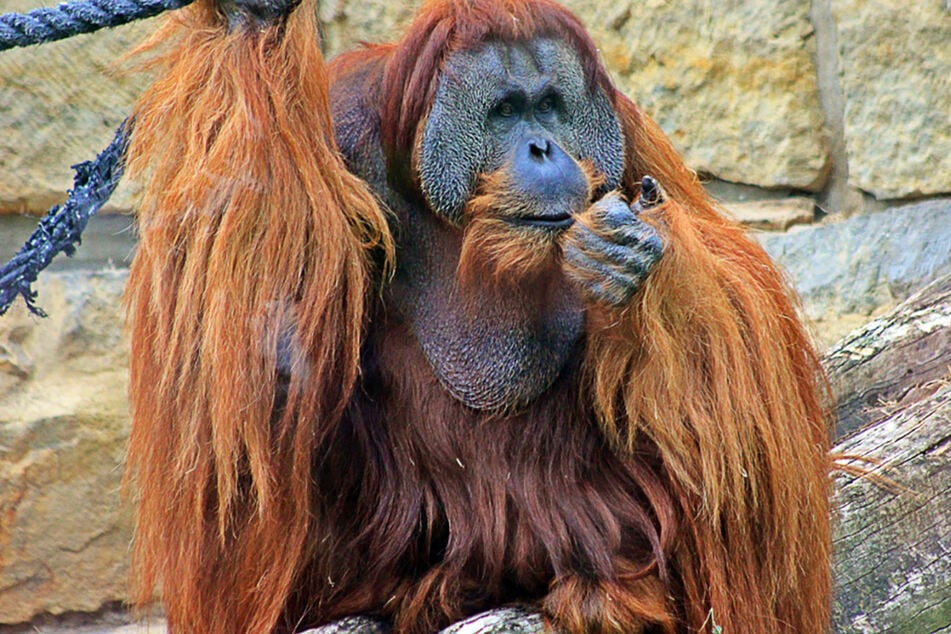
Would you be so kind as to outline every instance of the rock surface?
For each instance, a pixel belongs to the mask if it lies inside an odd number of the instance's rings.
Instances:
[[[20,302],[0,322],[0,623],[24,621],[41,612],[96,611],[105,603],[126,597],[131,516],[119,495],[128,425],[126,392],[127,376],[126,346],[121,337],[119,303],[126,272],[106,271],[94,273],[64,273],[45,276],[38,287],[51,317],[42,321],[28,315]]]
[[[823,30],[837,36],[836,56],[845,100],[844,112],[823,112],[814,58],[817,50],[809,0],[702,2],[565,0],[590,29],[619,85],[662,125],[693,168],[724,180],[772,188],[822,189],[830,171],[825,119],[835,117],[837,130],[843,118],[852,184],[884,199],[951,191],[951,119],[946,108],[951,98],[951,49],[944,45],[951,37],[951,10],[936,1],[909,10],[899,1],[824,0],[837,24]],[[0,141],[0,211],[21,210],[41,211],[62,198],[72,179],[71,164],[93,157],[108,141],[147,79],[139,74],[110,74],[121,55],[155,26],[155,20],[0,55],[0,121],[7,133]],[[330,55],[356,47],[360,41],[385,41],[396,37],[411,18],[417,3],[380,0],[322,0],[319,5],[325,49]],[[0,11],[21,11],[36,7],[41,0],[0,0]],[[125,210],[132,203],[128,190],[121,190],[112,205]]]
[[[693,167],[726,180],[771,187],[790,186],[806,189],[821,188],[826,174],[827,153],[822,129],[823,119],[812,57],[814,50],[808,0],[712,3],[695,0],[680,3],[590,0],[567,0],[563,3],[582,18],[623,90],[658,121]],[[378,41],[393,37],[412,16],[405,4],[338,0],[321,4],[321,16],[326,26],[328,50],[334,53],[351,47],[358,41]]]
[[[412,19],[415,13],[417,2],[394,2],[390,0],[318,0],[319,7],[318,13],[321,24],[322,48],[329,59],[342,52],[357,48],[361,42],[377,43],[393,41],[402,34],[402,30]]]
[[[0,55],[0,127],[5,131],[0,140],[0,211],[44,211],[51,205],[62,201],[73,182],[72,165],[92,158],[109,144],[116,128],[128,114],[133,101],[145,84],[146,78],[141,75],[118,75],[120,57],[156,26],[154,19],[34,47],[7,51]],[[42,0],[0,0],[0,12],[25,11],[44,5]],[[131,199],[127,189],[121,187],[110,204],[117,208],[129,208]],[[57,3],[47,0],[49,6]]]
[[[910,4],[901,0],[830,0],[838,31],[839,65],[845,100],[845,133],[851,183],[879,198],[893,198],[951,192],[951,63],[951,7],[946,2],[934,1]]]
[[[724,207],[736,220],[753,229],[776,231],[784,231],[795,225],[810,224],[815,220],[815,203],[812,199],[803,197],[793,197],[770,200],[725,203]]]
[[[73,613],[63,616],[43,615],[27,623],[12,625],[0,625],[0,633],[5,634],[167,634],[167,625],[164,619],[156,616],[138,619],[128,611],[117,605],[97,613]]]
[[[884,212],[853,217],[841,222],[804,228],[783,234],[759,234],[759,239],[771,257],[786,269],[802,297],[806,314],[814,322],[821,342],[828,345],[883,310],[907,298],[911,293],[951,271],[951,198],[894,208]]]
[[[782,0],[778,2],[710,2],[691,0],[685,2],[572,0],[565,3],[585,20],[622,89],[663,127],[692,168],[727,180],[769,187],[792,186],[808,190],[821,188],[825,181],[828,154],[823,134],[823,121],[813,60],[814,46],[808,0]]]

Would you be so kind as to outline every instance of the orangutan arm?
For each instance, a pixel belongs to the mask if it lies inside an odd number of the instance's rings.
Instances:
[[[826,631],[830,577],[830,536],[827,383],[784,277],[744,228],[721,214],[654,122],[622,99],[618,106],[637,153],[630,158],[627,191],[638,191],[637,182],[650,173],[662,183],[667,196],[655,205],[635,204],[628,226],[650,225],[663,237],[663,254],[649,267],[631,266],[626,290],[613,302],[588,291],[598,284],[581,284],[587,295],[584,372],[585,392],[606,440],[620,453],[636,461],[644,444],[654,447],[668,477],[677,508],[667,529],[679,531],[679,544],[667,564],[682,573],[684,619],[698,629],[712,612],[725,631],[793,632]],[[583,226],[598,218],[597,204],[580,221]],[[636,262],[646,249],[629,249],[629,261]],[[566,249],[566,266],[577,266]],[[580,277],[584,281],[593,275],[590,267]],[[603,229],[593,231],[601,236],[612,234]]]

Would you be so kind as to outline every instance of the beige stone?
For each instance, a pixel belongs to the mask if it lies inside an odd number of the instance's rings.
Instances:
[[[699,0],[674,3],[661,0],[565,0],[587,24],[621,87],[661,124],[695,169],[729,181],[767,187],[822,188],[829,168],[813,55],[815,50],[808,0],[711,3]],[[840,72],[846,99],[845,130],[852,185],[885,199],[951,191],[951,47],[951,11],[939,1],[916,5],[913,11],[897,0],[869,3],[858,0],[830,0],[837,27]],[[115,74],[120,56],[155,26],[153,20],[59,42],[0,54],[0,122],[5,132],[0,141],[0,211],[41,211],[61,199],[72,183],[71,164],[92,158],[108,141],[146,81],[144,76]],[[386,41],[399,35],[419,3],[378,0],[321,0],[319,6],[325,50],[331,55],[356,47],[360,41]],[[36,7],[36,0],[0,0],[0,11],[21,11]],[[128,191],[120,190],[111,206],[126,210],[132,203]]]
[[[73,184],[72,165],[92,158],[109,144],[115,129],[129,113],[133,101],[145,84],[143,75],[117,75],[120,57],[156,25],[154,19],[61,41],[3,52],[0,56],[0,172],[0,211],[44,211],[51,205],[65,200],[65,193]],[[0,12],[26,11],[43,4],[35,0],[0,0]],[[125,209],[132,205],[128,190],[123,189],[113,197],[112,206]]]
[[[167,634],[168,630],[164,621],[153,621],[144,623],[133,623],[121,625],[112,625],[102,624],[82,626],[67,626],[53,625],[36,627],[35,634]]]
[[[627,94],[660,124],[693,168],[725,180],[768,187],[788,186],[811,190],[821,188],[827,176],[827,152],[813,56],[814,47],[808,0],[784,0],[777,2],[737,0],[713,3],[702,0],[671,2],[661,0],[569,0],[565,3],[583,18],[601,48],[602,55]]]
[[[29,315],[20,301],[0,322],[0,623],[22,622],[37,614],[95,610],[127,596],[128,554],[132,525],[130,508],[121,502],[120,488],[128,426],[126,345],[122,339],[119,300],[127,273],[106,271],[46,274],[37,287],[50,317],[42,320]]]
[[[839,63],[845,97],[845,131],[851,184],[883,199],[951,192],[951,6],[937,0],[909,3],[902,0],[830,0],[838,31]]]
[[[402,34],[402,30],[415,14],[417,3],[410,1],[374,0],[318,0],[318,11],[323,39],[322,47],[328,58],[343,52],[357,48],[361,42],[380,43],[394,40]]]
[[[738,221],[754,229],[777,231],[784,231],[795,225],[808,224],[812,223],[815,217],[815,201],[805,197],[792,197],[779,199],[724,203],[726,210]]]
[[[567,0],[563,3],[583,19],[599,46],[606,63],[624,91],[658,121],[693,168],[725,180],[769,187],[821,188],[827,175],[828,153],[822,131],[823,123],[813,59],[813,33],[808,18],[809,0],[785,0],[779,3],[735,1],[713,4],[699,0],[675,3],[652,0]],[[383,41],[398,36],[412,15],[413,3],[390,3],[385,0],[334,0],[320,3],[327,50],[333,53],[352,48],[360,41]]]

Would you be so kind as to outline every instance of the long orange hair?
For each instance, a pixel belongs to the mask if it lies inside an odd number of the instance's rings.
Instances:
[[[311,522],[312,464],[319,429],[333,428],[355,384],[368,303],[380,273],[374,265],[392,258],[392,243],[384,214],[363,182],[348,173],[334,146],[324,62],[319,49],[314,1],[307,0],[282,24],[232,29],[210,0],[203,0],[171,17],[145,47],[162,51],[153,63],[162,73],[136,105],[128,173],[144,183],[138,214],[139,242],[126,294],[132,342],[130,387],[133,419],[128,464],[139,500],[133,553],[138,602],[144,603],[163,582],[167,614],[172,631],[269,631],[278,619],[302,561]],[[276,367],[280,337],[293,337],[290,385],[278,386]]]
[[[424,3],[408,34],[388,54],[383,75],[382,146],[391,166],[408,165],[406,154],[433,99],[438,72],[447,56],[491,38],[522,42],[538,36],[558,37],[578,51],[590,89],[605,89],[619,116],[626,144],[625,195],[633,201],[643,175],[654,176],[669,193],[669,202],[646,215],[665,236],[666,254],[631,306],[621,313],[604,308],[590,310],[584,369],[591,382],[599,423],[619,451],[631,451],[642,436],[657,448],[682,507],[680,519],[689,536],[680,543],[673,566],[683,570],[690,628],[698,629],[713,618],[730,632],[821,632],[828,628],[831,601],[830,446],[831,396],[819,358],[799,317],[795,292],[759,245],[737,224],[722,214],[655,122],[611,84],[594,45],[578,19],[551,0],[434,0]]]

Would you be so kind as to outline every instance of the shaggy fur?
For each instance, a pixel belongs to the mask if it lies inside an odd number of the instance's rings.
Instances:
[[[229,30],[227,18],[203,0],[171,19],[145,48],[159,50],[157,80],[136,105],[129,169],[143,184],[138,247],[126,296],[132,335],[130,476],[139,497],[133,562],[138,604],[148,604],[160,588],[172,632],[282,632],[359,612],[388,617],[401,633],[429,633],[471,612],[521,601],[541,609],[550,623],[572,633],[707,632],[714,620],[730,634],[826,632],[831,588],[826,381],[781,275],[739,226],[721,216],[656,125],[611,85],[593,44],[575,17],[548,0],[433,0],[398,44],[365,49],[326,70],[318,48],[315,6],[307,0],[282,24]],[[645,173],[662,182],[669,200],[643,214],[663,235],[667,251],[631,304],[622,310],[596,305],[587,308],[585,338],[555,385],[522,411],[491,414],[468,409],[441,388],[407,326],[387,313],[384,286],[395,255],[388,218],[362,181],[348,173],[334,145],[327,79],[361,71],[380,94],[379,135],[391,176],[408,190],[416,188],[411,156],[446,56],[492,37],[517,42],[542,34],[559,36],[582,54],[589,86],[608,91],[623,124],[628,159],[622,194],[633,201]],[[517,283],[558,273],[558,244],[526,245],[524,237],[492,225],[467,248],[490,251]],[[508,198],[502,178],[491,178],[469,214],[477,228],[481,212]]]
[[[371,284],[370,250],[381,248],[389,257],[392,248],[384,215],[364,184],[346,171],[334,148],[323,60],[315,36],[314,10],[296,10],[284,26],[229,32],[227,20],[207,3],[200,3],[171,18],[146,47],[167,46],[155,63],[163,72],[137,103],[128,172],[145,182],[138,218],[140,238],[126,295],[132,334],[131,383],[133,426],[129,449],[129,469],[135,476],[139,500],[133,574],[139,586],[137,602],[146,602],[160,583],[172,631],[268,632],[280,618],[311,543],[314,455],[324,433],[340,418],[354,388]],[[278,341],[291,310],[296,326],[293,365],[308,370],[293,373],[289,385],[279,389],[276,365]],[[285,395],[282,409],[274,411],[279,392]]]
[[[464,215],[465,223],[458,268],[459,284],[464,288],[504,287],[514,284],[524,283],[555,268],[560,254],[555,235],[531,231],[518,231],[505,219],[535,213],[537,204],[513,186],[510,175],[504,170],[484,176],[476,194],[468,203]],[[579,164],[588,182],[589,201],[603,180],[589,163]]]

